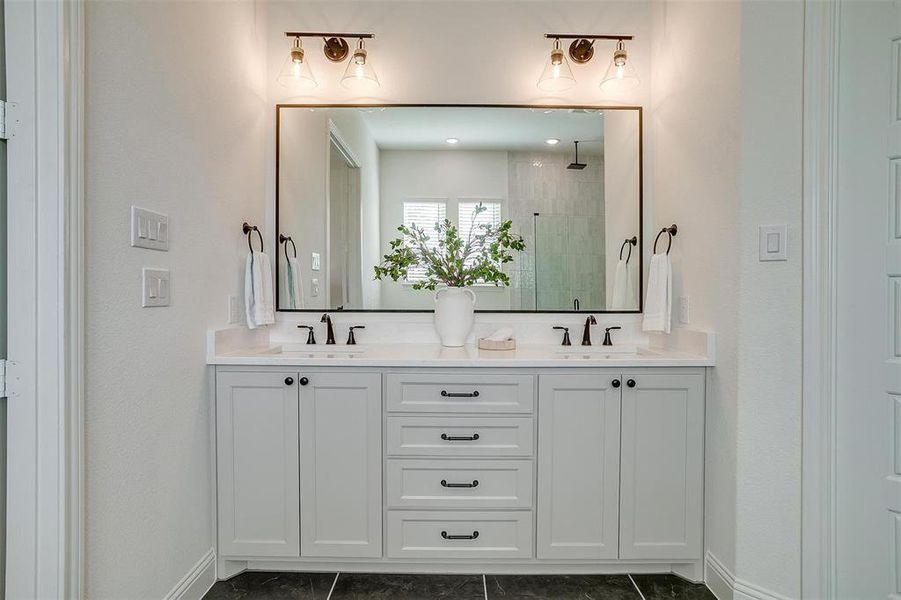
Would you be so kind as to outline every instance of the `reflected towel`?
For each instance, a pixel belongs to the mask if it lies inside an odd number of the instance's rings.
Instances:
[[[288,302],[289,308],[296,309],[303,308],[303,298],[302,277],[299,264],[297,258],[288,258],[285,264],[285,287],[288,293]]]
[[[643,331],[670,333],[671,329],[672,289],[672,268],[669,254],[654,254],[651,259],[649,270],[647,295],[644,310]]]
[[[268,256],[261,252],[250,252],[246,260],[245,277],[245,303],[247,326],[251,329],[274,323],[274,313],[271,264]]]
[[[631,264],[624,260],[619,260],[616,266],[611,303],[612,310],[633,310],[637,308],[636,286],[633,283],[633,277]]]

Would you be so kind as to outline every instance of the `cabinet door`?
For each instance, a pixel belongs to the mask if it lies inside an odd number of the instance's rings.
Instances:
[[[704,402],[704,382],[703,373],[627,373],[623,375],[621,508],[620,559],[700,559],[702,554]]]
[[[301,487],[301,555],[309,557],[380,557],[382,553],[382,466],[381,375],[376,373],[332,372],[303,372],[310,382],[301,388]]]
[[[547,559],[608,559],[617,557],[619,482],[619,465],[620,391],[610,384],[619,374],[562,374],[539,376],[538,451],[537,557]]]
[[[219,552],[220,556],[295,557],[299,555],[298,426],[298,390],[296,372],[220,372],[217,376],[217,456]]]

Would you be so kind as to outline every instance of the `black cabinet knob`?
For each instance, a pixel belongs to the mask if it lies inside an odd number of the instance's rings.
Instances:
[[[634,379],[631,379],[627,380],[627,386],[630,388],[634,388],[636,385],[636,383]]]
[[[309,383],[309,379],[306,377],[301,377],[299,380],[300,385],[305,386]]]
[[[284,381],[285,384],[289,386],[293,385],[294,381],[295,380],[291,377],[286,377]]]
[[[621,384],[620,380],[618,379],[614,379],[611,383],[612,387],[617,388],[619,388]]]

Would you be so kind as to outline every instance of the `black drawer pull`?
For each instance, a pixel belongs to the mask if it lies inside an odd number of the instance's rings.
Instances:
[[[479,397],[479,391],[474,391],[470,393],[459,393],[449,392],[446,390],[441,390],[441,397],[458,398],[470,398]]]
[[[441,480],[441,486],[448,488],[476,488],[479,484],[479,480],[473,480],[472,483],[449,483],[445,480]]]
[[[475,433],[471,436],[468,437],[464,436],[449,436],[445,433],[441,433],[441,439],[447,441],[475,441],[479,439],[479,434]]]
[[[476,529],[471,535],[450,535],[445,531],[441,531],[441,538],[448,540],[473,540],[479,537],[479,533]]]

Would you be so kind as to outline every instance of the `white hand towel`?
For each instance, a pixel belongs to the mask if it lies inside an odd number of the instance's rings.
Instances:
[[[636,303],[634,303],[634,294],[632,282],[632,270],[630,264],[624,260],[619,260],[616,266],[612,296],[611,301],[611,309],[616,310],[632,309],[636,307]]]
[[[506,327],[502,327],[484,339],[491,341],[506,341],[513,338],[514,332],[513,328]]]
[[[650,262],[647,294],[644,308],[643,331],[670,333],[671,329],[672,289],[672,268],[669,254],[654,254]]]
[[[288,293],[288,304],[289,308],[296,309],[303,308],[303,296],[302,277],[300,270],[299,261],[295,258],[288,258],[285,264],[285,287]]]
[[[250,329],[274,323],[274,313],[271,266],[268,256],[261,252],[250,252],[247,258],[245,272],[245,302],[247,325]]]

